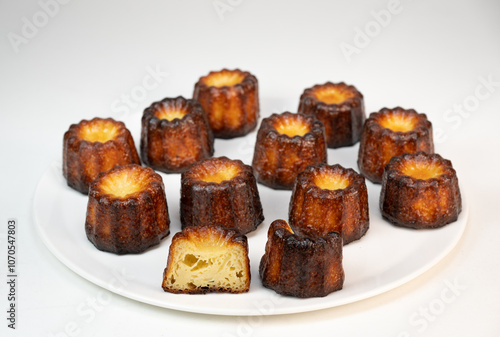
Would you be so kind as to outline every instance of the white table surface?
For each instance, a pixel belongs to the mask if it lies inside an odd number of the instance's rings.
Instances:
[[[471,1],[266,1],[262,0],[136,1],[84,1],[0,1],[1,40],[0,45],[0,190],[0,336],[19,336],[254,336],[273,335],[304,336],[320,330],[336,336],[498,336],[500,332],[500,223],[498,213],[500,181],[498,177],[500,85],[500,2],[491,0]],[[364,94],[367,114],[383,107],[402,106],[426,113],[433,123],[436,152],[451,160],[458,173],[463,193],[468,200],[470,213],[468,225],[460,242],[442,261],[419,277],[389,292],[348,305],[306,313],[251,318],[194,314],[149,306],[108,292],[75,274],[54,257],[37,235],[32,216],[32,202],[36,185],[45,170],[62,156],[62,136],[70,124],[97,116],[119,118],[141,111],[153,101],[170,96],[191,97],[194,84],[200,76],[223,67],[248,69],[259,78],[262,117],[285,110],[296,111],[300,94],[307,87],[328,81],[344,81],[355,85]],[[7,329],[7,221],[10,217],[18,220],[18,247],[17,330]],[[454,296],[443,302],[441,295],[454,282]],[[335,163],[333,150],[329,150],[329,163]],[[83,316],[79,310],[89,309]]]

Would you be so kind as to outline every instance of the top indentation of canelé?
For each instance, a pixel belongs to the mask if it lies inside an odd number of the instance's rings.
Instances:
[[[159,119],[168,120],[166,121],[171,121],[175,119],[181,119],[188,113],[186,109],[182,109],[175,107],[162,106],[162,107],[155,110],[154,115]]]
[[[338,104],[342,103],[348,99],[354,97],[354,93],[349,90],[335,86],[322,86],[313,91],[313,94],[316,99],[326,104]]]
[[[378,123],[383,127],[391,130],[395,132],[408,132],[414,130],[418,122],[418,118],[416,114],[409,114],[401,112],[390,112],[392,113],[387,113],[380,116]]]
[[[290,115],[286,116],[282,115],[277,117],[274,121],[273,125],[277,132],[280,134],[286,135],[290,137],[298,136],[302,137],[307,133],[311,131],[311,125],[304,119],[299,117],[301,115]]]
[[[436,178],[445,173],[443,166],[438,163],[429,161],[417,160],[413,160],[411,161],[406,161],[401,169],[402,174],[409,176],[416,179],[426,180]]]
[[[198,172],[197,176],[197,180],[209,183],[219,183],[230,180],[237,176],[240,172],[241,168],[237,165],[233,163],[214,163],[208,167],[204,167]]]
[[[136,170],[119,170],[107,175],[101,180],[100,189],[106,194],[108,194],[117,198],[124,198],[131,195],[143,190],[147,184],[148,180],[148,176]]]
[[[90,142],[97,142],[104,143],[110,140],[114,139],[119,135],[120,131],[120,127],[114,122],[106,120],[93,120],[86,124],[82,125],[79,131],[79,137],[83,140]]]
[[[347,188],[350,184],[350,179],[347,177],[340,174],[336,174],[329,172],[319,172],[313,176],[313,182],[314,184],[321,189],[328,190],[339,190]]]
[[[205,85],[215,87],[233,86],[242,82],[245,77],[244,73],[238,71],[222,70],[223,71],[215,72],[211,73],[203,78],[202,80]]]

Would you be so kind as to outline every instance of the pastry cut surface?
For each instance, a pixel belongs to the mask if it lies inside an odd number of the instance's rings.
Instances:
[[[88,239],[100,250],[119,254],[140,253],[152,246],[159,244],[161,240],[169,234],[169,226],[170,222],[166,197],[162,177],[150,168],[137,165],[126,165],[116,167],[101,174],[91,183],[88,202],[85,225],[85,231]]]
[[[358,154],[358,166],[361,172],[366,178],[375,183],[381,183],[385,166],[388,164],[392,157],[400,156],[404,153],[413,153],[421,151],[429,153],[434,153],[434,147],[432,129],[432,125],[425,114],[421,114],[412,109],[405,109],[397,107],[392,109],[385,108],[375,113],[371,113],[364,126]]]
[[[252,165],[255,171],[257,179],[260,183],[275,189],[292,189],[293,185],[298,174],[308,166],[327,162],[327,150],[323,124],[311,116],[287,112],[280,114],[274,114],[262,120],[257,136]]]
[[[210,225],[221,225],[243,234],[253,231],[261,224],[264,219],[263,211],[257,186],[252,167],[245,164],[239,160],[232,160],[226,157],[216,157],[207,159],[193,165],[181,175],[181,206],[180,211],[182,227]]]
[[[193,100],[178,97],[176,98],[166,98],[153,104],[144,111],[142,119],[141,138],[140,150],[142,159],[145,164],[157,170],[167,173],[181,173],[194,163],[212,156],[214,152],[214,141],[212,132],[209,125],[207,115],[199,103]]]
[[[309,237],[295,233],[285,220],[276,220],[271,223],[268,232],[268,236],[264,254],[259,264],[259,272],[263,285],[283,295],[305,298],[312,297],[323,297],[335,291],[342,289],[344,280],[344,271],[342,265],[342,238],[337,232],[331,232],[322,237]]]
[[[298,112],[314,116],[324,124],[327,144],[328,148],[335,148],[353,145],[359,141],[365,118],[364,97],[354,86],[346,84],[342,82],[338,83],[327,82],[327,83],[314,86],[305,90],[301,96],[299,105]]]
[[[223,69],[219,71],[213,71],[199,79],[195,86],[193,94],[193,99],[198,100],[207,113],[209,123],[215,137],[228,139],[243,136],[254,130],[257,125],[260,110],[259,103],[258,81],[256,77],[247,71]]]
[[[338,164],[330,166],[325,163],[308,167],[298,175],[289,204],[289,218],[290,226],[298,233],[310,236],[323,236],[332,231],[338,232],[342,236],[344,245],[359,239],[367,232],[369,225],[368,195],[364,177],[351,169],[346,169]]]
[[[251,275],[248,254],[248,246],[246,237],[235,232],[219,226],[202,226],[198,227],[187,227],[173,237],[169,252],[167,267],[165,268],[162,286],[165,291],[175,293],[200,294],[210,292],[242,293],[249,290]]]
[[[411,154],[404,154],[398,157],[394,157],[387,166],[383,176],[380,200],[380,207],[382,215],[391,222],[399,226],[419,229],[440,227],[457,220],[462,208],[461,197],[457,176],[450,161],[442,158],[439,154],[429,154],[422,152]]]

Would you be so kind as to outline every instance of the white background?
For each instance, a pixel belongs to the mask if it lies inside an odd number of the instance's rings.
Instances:
[[[0,5],[0,191],[0,302],[0,332],[9,336],[162,336],[202,334],[206,336],[248,336],[279,335],[300,336],[318,331],[343,336],[497,336],[500,331],[500,278],[499,181],[498,177],[500,85],[500,1],[488,1],[272,1],[256,0],[140,1],[15,1],[1,0]],[[402,106],[426,113],[434,125],[436,152],[453,161],[470,208],[469,224],[462,239],[454,250],[435,267],[409,283],[373,298],[335,308],[299,314],[255,318],[190,314],[146,305],[107,292],[70,271],[48,251],[36,234],[32,217],[32,199],[37,182],[49,165],[62,158],[62,136],[70,124],[97,116],[123,118],[139,112],[155,100],[181,95],[191,97],[194,84],[200,76],[223,67],[249,70],[259,78],[262,117],[285,110],[296,111],[300,94],[307,87],[328,81],[344,81],[354,85],[364,94],[367,114],[383,107]],[[6,240],[7,218],[18,219],[18,330],[7,329]],[[98,298],[105,299],[105,305],[97,305],[84,317],[76,310]],[[450,282],[459,285],[456,296],[444,303],[441,297]],[[329,163],[335,163],[335,150],[329,150]],[[156,71],[156,80],[147,76]]]

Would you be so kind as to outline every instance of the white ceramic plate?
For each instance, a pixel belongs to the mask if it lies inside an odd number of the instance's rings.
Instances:
[[[171,234],[157,246],[141,254],[120,256],[98,250],[87,240],[84,229],[87,197],[66,186],[60,163],[54,163],[43,175],[36,190],[34,200],[34,212],[35,224],[42,239],[53,254],[74,272],[103,288],[132,299],[161,307],[190,312],[224,315],[270,315],[303,312],[342,305],[370,297],[392,289],[409,281],[426,271],[448,254],[459,240],[466,226],[468,209],[464,199],[463,210],[458,221],[439,229],[418,231],[396,227],[382,219],[378,207],[380,187],[367,181],[369,197],[370,217],[370,228],[363,238],[344,247],[344,259],[345,281],[343,289],[322,298],[299,299],[281,296],[262,286],[258,273],[258,265],[263,254],[269,223],[278,218],[286,219],[291,191],[277,191],[258,185],[266,219],[256,231],[248,234],[252,278],[250,292],[242,294],[179,295],[164,292],[161,285],[172,236],[180,230],[179,210],[180,174],[162,175],[166,189],[171,225]],[[256,131],[247,136],[232,140],[216,140],[216,156],[224,155],[250,164]],[[329,164],[339,163],[345,167],[357,168],[355,163],[358,146],[348,148],[328,150]],[[135,128],[130,128],[137,145],[139,138],[139,122],[132,122]],[[129,116],[136,121],[141,119],[136,116]]]

